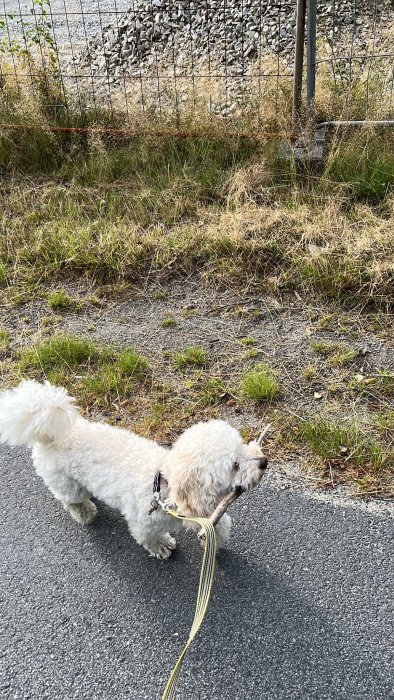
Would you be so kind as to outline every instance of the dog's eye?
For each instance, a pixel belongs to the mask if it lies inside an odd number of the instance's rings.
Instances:
[[[232,468],[234,469],[232,470],[236,472],[239,471],[239,465],[238,463],[234,463]]]

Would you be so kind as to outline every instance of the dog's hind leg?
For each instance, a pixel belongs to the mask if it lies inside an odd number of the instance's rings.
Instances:
[[[95,518],[97,514],[97,507],[89,498],[80,503],[76,503],[68,504],[63,503],[64,508],[70,513],[71,517],[75,520],[80,524],[85,525],[91,524]]]
[[[81,485],[74,479],[61,473],[41,474],[44,481],[55,498],[61,502],[63,506],[74,520],[80,524],[85,525],[92,523],[96,516],[97,512],[97,507],[90,499],[91,494]]]

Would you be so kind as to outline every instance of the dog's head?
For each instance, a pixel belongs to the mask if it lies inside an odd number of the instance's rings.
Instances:
[[[187,429],[174,444],[168,455],[168,459],[164,470],[171,489],[171,500],[175,503],[182,514],[192,516],[209,517],[221,499],[233,489],[239,486],[246,492],[257,486],[267,465],[267,460],[262,451],[259,441],[253,441],[246,444],[237,430],[224,421],[212,420],[205,423],[199,423]]]

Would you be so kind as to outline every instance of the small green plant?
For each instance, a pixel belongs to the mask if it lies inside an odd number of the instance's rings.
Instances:
[[[79,301],[70,297],[69,296],[64,289],[58,289],[49,293],[48,298],[48,305],[52,310],[56,310],[73,311],[77,312],[81,310],[84,305]]]
[[[245,337],[238,340],[241,345],[248,346],[256,344],[258,342],[255,338],[251,337]]]
[[[119,371],[123,377],[133,377],[139,379],[143,379],[148,368],[148,363],[145,357],[141,355],[133,349],[126,349],[118,353],[115,358],[115,364]]]
[[[0,328],[0,356],[5,353],[8,349],[10,344],[10,337],[8,332],[6,328]]]
[[[38,344],[21,352],[19,362],[19,367],[21,371],[33,369],[40,370],[45,373],[53,369],[63,369],[67,368],[71,369],[97,361],[100,356],[100,351],[97,345],[91,341],[86,340],[75,336],[59,335]]]
[[[258,357],[259,353],[260,354],[259,350],[255,349],[251,349],[246,352],[245,357],[247,359],[252,359]]]
[[[201,348],[196,346],[191,347],[187,348],[181,353],[175,353],[173,356],[173,360],[176,366],[180,369],[182,369],[188,366],[194,366],[201,367],[207,364],[208,358],[206,351]]]
[[[198,402],[203,408],[218,405],[223,399],[226,394],[224,383],[219,379],[212,377],[203,383],[198,388]]]
[[[279,385],[274,371],[267,365],[262,364],[264,365],[257,365],[254,370],[245,374],[243,378],[241,387],[244,394],[250,399],[256,402],[267,401],[273,400],[279,394]]]
[[[343,343],[327,343],[323,341],[312,341],[311,346],[312,350],[317,353],[323,355],[328,356],[340,351],[343,347]]]
[[[161,323],[161,328],[167,328],[172,327],[176,325],[176,320],[172,318],[165,318]]]
[[[317,378],[318,372],[317,367],[313,365],[307,365],[309,366],[305,367],[302,373],[303,378],[308,381],[311,381]]]
[[[32,0],[32,6],[30,10],[32,21],[26,20],[24,16],[17,18],[14,13],[8,12],[0,17],[0,29],[4,34],[0,41],[0,55],[16,58],[26,59],[31,62],[34,60],[34,52],[38,49],[43,60],[45,55],[48,57],[49,67],[53,75],[58,75],[59,65],[58,47],[56,42],[51,19],[51,7],[50,0]]]
[[[352,349],[343,343],[327,343],[323,341],[313,341],[310,346],[314,352],[329,357],[328,362],[329,365],[335,367],[340,367],[345,365],[354,360],[358,355],[358,351]]]
[[[358,351],[350,349],[345,349],[345,348],[333,353],[328,360],[328,364],[333,367],[341,367],[351,362],[358,357]]]
[[[335,315],[333,314],[327,314],[318,319],[317,323],[316,324],[317,328],[324,330],[328,330],[332,328],[335,319]]]

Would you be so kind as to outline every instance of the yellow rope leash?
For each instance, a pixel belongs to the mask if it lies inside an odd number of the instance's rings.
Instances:
[[[175,698],[176,694],[176,689],[179,678],[182,665],[185,655],[190,645],[197,633],[203,621],[209,601],[213,582],[217,546],[215,529],[210,520],[203,518],[189,518],[181,515],[165,507],[166,512],[179,519],[197,523],[204,530],[205,538],[205,542],[204,553],[201,568],[199,585],[196,604],[195,613],[188,639],[172,671],[161,699],[164,700],[171,700]]]

